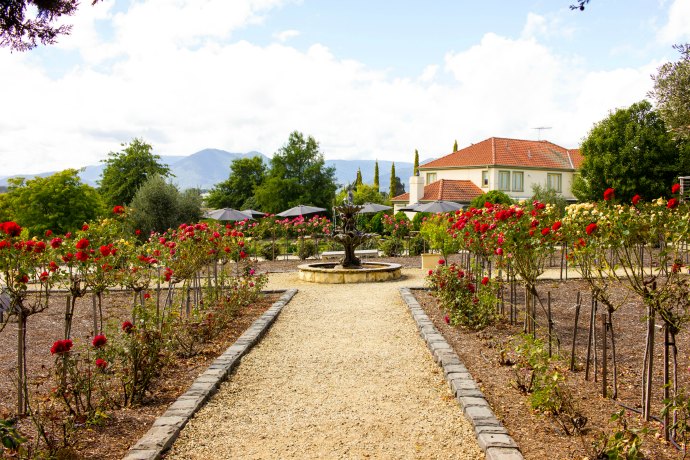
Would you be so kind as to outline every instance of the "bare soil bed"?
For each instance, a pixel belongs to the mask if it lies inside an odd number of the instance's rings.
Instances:
[[[415,295],[437,328],[460,356],[483,391],[495,412],[514,438],[527,459],[595,459],[593,446],[601,437],[603,431],[610,434],[619,428],[610,421],[612,414],[626,406],[631,409],[640,409],[641,379],[645,337],[644,310],[641,304],[634,301],[628,302],[613,315],[618,367],[618,401],[602,397],[602,387],[600,374],[597,382],[585,380],[584,364],[586,359],[587,336],[589,327],[590,291],[586,283],[580,280],[540,282],[538,290],[543,298],[550,290],[555,331],[560,340],[560,348],[568,386],[580,411],[588,419],[582,435],[568,436],[552,418],[532,410],[527,396],[518,390],[515,384],[515,372],[511,365],[501,365],[501,351],[514,350],[511,339],[523,332],[522,322],[513,326],[503,323],[476,332],[448,325],[444,320],[445,312],[440,309],[431,291],[415,290]],[[660,434],[661,423],[655,421],[649,423],[650,433],[644,437],[642,449],[647,459],[674,459],[683,457],[682,452],[665,442]],[[663,334],[657,334],[652,413],[660,417],[663,397],[662,381]],[[678,336],[678,385],[687,388],[690,381],[688,345],[689,335],[686,330]],[[576,342],[576,372],[568,371],[575,313],[576,295],[579,290],[583,297]],[[632,410],[626,409],[633,426],[641,427],[640,417]],[[622,300],[628,291],[621,285],[614,290]],[[546,323],[545,314],[538,312],[537,322],[542,325]],[[542,327],[537,336],[545,340],[546,331]],[[609,388],[611,388],[611,359],[609,354]],[[597,327],[601,328],[597,317]]]
[[[174,358],[158,379],[143,406],[107,411],[108,420],[101,426],[82,427],[76,434],[72,453],[64,458],[103,459],[121,459],[126,452],[149,428],[157,417],[162,414],[173,401],[188,388],[192,381],[219,355],[230,345],[278,298],[280,294],[266,294],[256,303],[238,312],[230,326],[215,340],[205,345],[200,354],[188,359]],[[50,391],[50,375],[54,359],[49,350],[54,341],[63,337],[63,322],[65,306],[65,294],[53,295],[48,309],[29,318],[27,334],[28,377],[35,383],[30,390],[35,398],[40,398]],[[14,413],[16,408],[16,323],[10,323],[0,334],[0,349],[4,350],[0,357],[0,417],[5,418]],[[92,329],[91,296],[86,296],[77,302],[72,329],[72,337],[75,342],[90,342],[93,336]],[[104,299],[104,316],[118,323],[128,318],[132,299],[131,295],[123,293],[112,293]],[[29,419],[20,420],[19,428],[22,433],[32,435],[34,429]]]

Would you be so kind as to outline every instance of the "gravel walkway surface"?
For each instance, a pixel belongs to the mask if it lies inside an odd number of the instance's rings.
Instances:
[[[285,308],[269,332],[246,357],[228,381],[186,427],[166,458],[171,459],[276,458],[430,458],[480,459],[484,457],[476,442],[473,430],[445,382],[441,369],[435,364],[398,293],[400,286],[422,286],[423,270],[403,270],[404,278],[395,282],[349,285],[328,285],[300,282],[295,272],[271,274],[268,289],[298,288],[299,292]]]

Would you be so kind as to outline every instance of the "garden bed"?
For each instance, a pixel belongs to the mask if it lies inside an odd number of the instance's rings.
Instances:
[[[620,428],[610,420],[612,414],[624,408],[619,403],[634,409],[640,408],[642,364],[645,338],[644,309],[639,303],[626,302],[613,317],[616,340],[618,367],[618,402],[603,397],[600,374],[597,382],[585,380],[584,376],[590,304],[589,289],[584,281],[572,280],[566,282],[544,281],[539,283],[538,290],[545,299],[547,291],[551,292],[554,329],[560,340],[560,348],[563,360],[560,366],[566,377],[566,384],[573,396],[578,409],[588,420],[581,435],[566,435],[563,429],[552,417],[533,411],[527,395],[517,389],[515,372],[512,366],[501,364],[502,358],[514,356],[515,345],[511,341],[523,332],[522,322],[512,326],[503,322],[478,332],[448,325],[444,319],[446,313],[440,309],[432,292],[421,290],[414,291],[417,299],[437,328],[456,351],[478,383],[495,412],[518,444],[526,459],[596,459],[593,447],[605,431],[609,436]],[[655,421],[646,425],[651,432],[643,437],[642,449],[647,458],[660,459],[682,458],[682,453],[664,441],[660,431],[660,423]],[[663,337],[656,342],[652,413],[659,417],[662,407],[662,367]],[[690,380],[688,347],[690,334],[686,330],[678,336],[678,386],[688,388]],[[576,372],[568,371],[575,312],[576,297],[579,290],[583,298],[576,343]],[[641,426],[640,417],[632,410],[626,409],[627,418],[633,428]],[[622,299],[629,293],[622,287],[617,287],[614,295]],[[545,316],[539,310],[537,320],[540,325],[545,323]],[[544,328],[540,328],[537,335],[544,340],[546,334]],[[612,380],[609,361],[609,388]],[[518,297],[519,310],[523,308]]]
[[[73,451],[64,458],[109,459],[120,459],[125,455],[129,446],[135,443],[149,428],[153,422],[191,383],[210,363],[242,334],[247,327],[277,300],[280,294],[265,294],[257,302],[239,311],[228,328],[215,339],[204,346],[199,354],[189,359],[175,358],[167,366],[142,406],[107,411],[105,421],[99,426],[81,427],[74,436]],[[65,295],[54,295],[48,309],[29,318],[27,332],[28,375],[31,383],[32,402],[46,397],[51,388],[51,373],[54,365],[54,358],[49,351],[53,342],[63,336],[63,322],[65,303]],[[16,390],[16,324],[10,322],[0,336],[0,347],[7,351],[0,356],[0,417],[5,418],[15,412]],[[90,343],[92,335],[91,297],[87,296],[77,302],[72,331],[72,336],[76,346],[79,342]],[[119,322],[129,317],[131,305],[131,294],[114,293],[107,296],[104,303],[106,319]],[[34,436],[34,428],[29,419],[22,419],[19,424],[20,432]]]

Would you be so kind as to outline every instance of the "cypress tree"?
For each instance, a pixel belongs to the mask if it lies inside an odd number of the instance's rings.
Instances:
[[[378,162],[377,159],[375,163],[374,174],[374,180],[373,184],[377,191],[378,191],[380,186],[379,183],[379,169]]]
[[[363,185],[362,184],[363,182],[360,168],[359,167],[357,173],[356,177],[355,186]]]
[[[453,148],[453,152],[459,151],[458,150],[458,145],[457,140],[455,140]]]
[[[391,199],[395,196],[396,188],[395,163],[394,165],[394,161],[391,166],[390,184],[389,189],[389,195]]]
[[[419,156],[418,151],[416,148],[415,151],[414,164],[413,171],[413,175],[415,176],[419,176]]]

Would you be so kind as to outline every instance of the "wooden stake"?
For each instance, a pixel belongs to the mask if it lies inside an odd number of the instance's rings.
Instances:
[[[575,371],[575,356],[576,342],[578,326],[578,322],[580,311],[581,306],[580,301],[581,301],[580,292],[578,291],[577,293],[575,315],[575,318],[573,330],[573,335],[571,351],[570,368],[571,371]]]
[[[607,394],[607,321],[606,314],[601,314],[600,316],[602,327],[602,397],[606,398]]]

